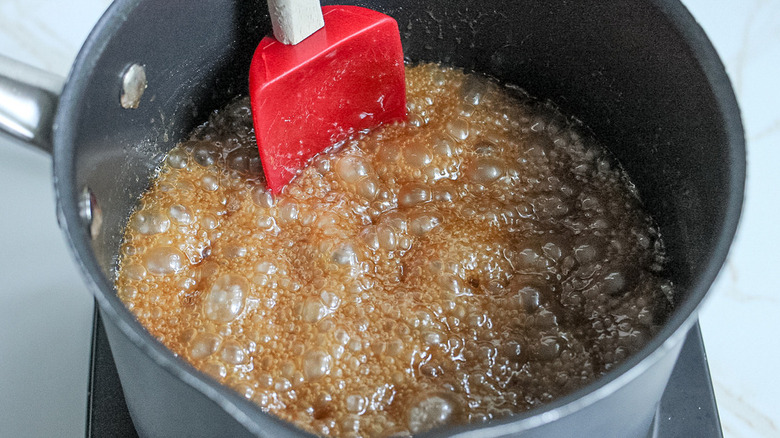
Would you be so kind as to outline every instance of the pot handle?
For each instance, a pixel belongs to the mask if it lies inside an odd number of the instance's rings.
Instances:
[[[53,153],[52,134],[53,121],[62,88],[65,80],[60,77],[4,56],[0,54],[0,136],[14,138],[51,154]]]

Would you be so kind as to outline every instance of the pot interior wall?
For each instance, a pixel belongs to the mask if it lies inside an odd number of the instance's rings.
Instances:
[[[91,242],[94,254],[103,274],[111,283],[126,220],[140,196],[149,186],[155,171],[167,152],[196,126],[206,121],[210,112],[222,106],[233,96],[247,93],[247,70],[254,49],[269,25],[265,3],[240,1],[230,4],[221,1],[187,2],[162,2],[131,0],[114,6],[113,17],[100,21],[82,52],[91,52],[84,62],[86,69],[72,75],[71,82],[85,94],[74,93],[74,100],[68,101],[66,92],[61,103],[79,114],[74,132],[65,132],[75,139],[65,147],[72,149],[74,165],[72,203],[78,204],[77,196],[85,186],[94,193],[103,216],[101,233]],[[145,67],[147,86],[137,109],[125,109],[120,106],[122,75],[134,63]]]
[[[627,169],[647,207],[660,226],[670,256],[669,273],[683,295],[706,266],[726,221],[731,174],[726,126],[705,74],[683,39],[663,16],[661,2],[534,0],[477,3],[469,0],[436,0],[420,2],[376,0],[356,3],[386,12],[398,20],[406,56],[412,61],[437,61],[487,74],[520,86],[536,97],[550,100],[585,123]],[[72,141],[58,147],[73,155],[72,191],[69,202],[76,206],[79,189],[90,187],[103,213],[103,231],[91,242],[95,258],[110,285],[126,219],[166,152],[216,109],[238,94],[246,94],[247,69],[255,46],[270,29],[264,1],[159,2],[135,0],[116,7],[121,17],[103,20],[87,47],[94,52],[79,62],[86,68],[76,70],[70,87],[85,94],[67,94],[60,107],[75,114],[76,126],[61,128]],[[119,104],[122,72],[134,62],[145,66],[149,85],[137,110],[123,109]]]
[[[660,226],[672,261],[667,268],[682,291],[697,274],[712,251],[723,222],[728,197],[729,161],[724,124],[705,78],[682,39],[663,18],[661,12],[651,2],[571,2],[563,0],[505,2],[499,9],[494,3],[461,1],[406,2],[397,0],[359,3],[389,13],[399,21],[406,56],[413,61],[436,61],[485,73],[522,87],[541,99],[548,99],[586,123],[627,169],[647,206]],[[89,83],[76,138],[76,187],[89,186],[95,193],[104,215],[104,230],[94,242],[95,254],[106,276],[111,278],[125,220],[167,150],[231,97],[246,93],[246,70],[256,43],[270,29],[263,2],[209,2],[197,6],[168,2],[144,2],[116,30],[90,74],[75,79]],[[120,75],[131,63],[145,64],[149,85],[137,110],[122,109],[119,104]]]
[[[518,85],[537,98],[552,101],[566,113],[582,120],[628,171],[646,206],[660,226],[671,260],[666,268],[683,293],[699,275],[712,253],[726,217],[731,162],[724,122],[709,83],[683,36],[676,31],[663,13],[665,2],[626,2],[618,0],[598,2],[573,2],[565,0],[503,2],[499,8],[492,2],[452,2],[443,0],[410,6],[398,1],[387,7],[391,15],[398,16],[406,55],[412,60],[435,60],[494,76],[501,81]]]

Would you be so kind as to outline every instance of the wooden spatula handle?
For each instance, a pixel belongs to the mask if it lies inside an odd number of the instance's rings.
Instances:
[[[272,23],[274,37],[283,44],[292,45],[297,44],[324,26],[324,22],[321,8],[319,0],[268,0],[268,4],[270,16]]]

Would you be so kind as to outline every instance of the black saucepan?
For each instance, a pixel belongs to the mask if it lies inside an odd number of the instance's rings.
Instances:
[[[742,126],[734,94],[717,54],[696,22],[678,1],[497,0],[477,2],[466,0],[369,0],[356,3],[388,13],[399,21],[406,56],[413,61],[437,61],[492,75],[500,80],[517,84],[584,121],[625,167],[662,232],[670,258],[668,273],[676,284],[675,309],[665,326],[643,349],[598,381],[543,408],[482,424],[432,431],[432,435],[506,436],[521,433],[529,437],[575,436],[626,437],[646,435],[685,335],[695,320],[697,310],[724,261],[740,215],[745,175],[745,152]],[[100,307],[132,418],[140,436],[288,436],[303,432],[273,417],[175,357],[144,330],[116,296],[112,278],[123,228],[131,210],[165,153],[214,110],[247,89],[247,70],[254,47],[270,29],[265,2],[248,0],[116,0],[88,37],[59,96],[8,78],[0,77],[0,89],[37,102],[50,102],[31,118],[34,141],[53,145],[55,185],[60,223]]]

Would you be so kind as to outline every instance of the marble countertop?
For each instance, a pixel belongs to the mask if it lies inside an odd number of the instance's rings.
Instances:
[[[775,337],[780,331],[779,269],[780,233],[774,213],[778,211],[780,173],[780,110],[780,0],[683,0],[705,30],[724,61],[742,109],[748,146],[748,175],[745,205],[741,223],[731,254],[700,315],[700,319],[725,437],[780,437],[780,380],[774,375],[780,366],[780,345]],[[84,437],[88,367],[93,304],[56,222],[50,158],[39,151],[0,141],[0,351],[0,435],[19,437]],[[85,37],[111,1],[107,0],[1,0],[0,5],[0,53],[65,77]]]

